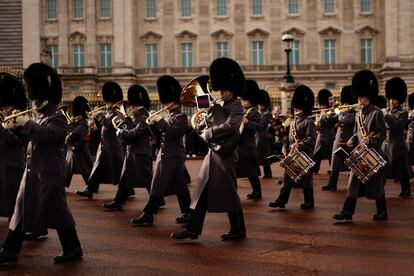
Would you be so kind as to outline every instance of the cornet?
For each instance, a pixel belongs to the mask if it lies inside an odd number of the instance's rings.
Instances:
[[[93,110],[89,112],[87,112],[87,117],[89,118],[93,118],[99,113],[105,111],[109,108],[109,106],[108,104],[104,106],[102,106]],[[123,105],[124,105],[125,101],[121,100],[123,101],[116,102],[118,103],[113,104],[112,108],[117,109],[121,108],[119,107]]]
[[[155,118],[157,116],[166,117],[169,112],[168,110],[172,104],[174,104],[175,103],[170,103],[170,104],[159,110],[154,112],[151,112],[146,120],[146,122],[148,125],[152,125],[156,123]]]
[[[11,115],[7,116],[0,115],[0,123],[2,124],[3,128],[8,129],[13,128],[15,125],[14,120],[18,117],[28,114],[31,114],[31,119],[34,119],[34,113],[43,108],[48,104],[48,101],[46,100],[38,107],[15,113]]]
[[[69,124],[73,123],[75,119],[74,118],[69,116],[68,111],[68,106],[64,105],[64,106],[59,107],[60,112],[64,115],[67,120],[68,125]]]

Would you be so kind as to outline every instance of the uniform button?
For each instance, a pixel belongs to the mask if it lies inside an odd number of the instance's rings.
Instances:
[[[28,169],[26,170],[29,172],[32,170]]]
[[[27,155],[27,158],[30,158],[30,155]]]

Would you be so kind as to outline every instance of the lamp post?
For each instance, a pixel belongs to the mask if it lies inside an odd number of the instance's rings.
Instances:
[[[286,52],[287,62],[287,67],[286,74],[283,78],[283,80],[280,87],[281,91],[281,109],[282,114],[286,114],[290,111],[291,99],[292,93],[291,93],[295,88],[296,87],[294,79],[290,71],[290,61],[289,56],[292,50],[293,43],[294,39],[292,35],[290,33],[287,33],[283,34],[281,39],[283,43],[284,47],[284,51]]]

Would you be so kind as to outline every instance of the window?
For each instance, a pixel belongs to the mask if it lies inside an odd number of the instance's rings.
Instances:
[[[216,15],[219,16],[227,16],[227,0],[216,0]]]
[[[112,66],[111,46],[111,44],[101,44],[100,47],[100,67],[103,68],[111,68]]]
[[[330,14],[335,13],[335,1],[333,0],[324,0],[324,13],[326,14]]]
[[[361,39],[361,63],[364,64],[372,64],[372,47],[373,43],[372,39]]]
[[[252,64],[255,65],[263,65],[264,63],[264,46],[262,41],[254,41],[256,42],[252,42]]]
[[[151,86],[147,87],[147,89],[148,93],[157,93],[157,87],[155,86]]]
[[[191,15],[191,0],[181,0],[182,11],[181,12],[182,17],[190,17]]]
[[[300,64],[300,42],[298,41],[294,41],[292,45],[292,50],[289,55],[289,60],[290,64],[295,65]]]
[[[294,15],[299,14],[299,0],[288,0],[288,14],[290,15]]]
[[[335,64],[336,54],[336,41],[334,40],[325,40],[324,43],[324,63],[327,64]]]
[[[146,47],[146,60],[147,68],[156,68],[158,65],[158,48],[157,44],[147,44]]]
[[[100,3],[100,17],[103,18],[107,18],[111,16],[110,4],[110,0],[101,0]]]
[[[57,17],[57,5],[56,0],[48,0],[46,1],[47,19],[56,19]]]
[[[48,44],[47,49],[51,56],[51,64],[50,64],[53,68],[57,68],[59,66],[58,57],[58,46],[56,45],[49,45]]]
[[[216,45],[216,58],[227,57],[228,57],[228,43],[226,42],[217,42]]]
[[[252,14],[255,16],[259,16],[263,14],[262,11],[262,0],[252,0]]]
[[[83,18],[83,0],[74,0],[74,7],[73,5],[74,11],[74,18],[76,19]]]
[[[181,46],[181,56],[182,66],[185,67],[192,67],[192,43],[182,43]]]
[[[76,67],[83,67],[85,66],[84,61],[84,45],[82,44],[74,44],[73,47],[73,66]]]
[[[146,2],[146,6],[147,18],[155,18],[156,16],[156,0],[147,0]]]
[[[372,11],[371,0],[360,0],[360,12],[363,13],[371,13]]]

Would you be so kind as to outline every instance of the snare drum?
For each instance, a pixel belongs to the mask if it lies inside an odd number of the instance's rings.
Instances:
[[[305,152],[301,152],[296,149],[291,151],[285,159],[281,161],[280,166],[285,169],[285,171],[288,175],[290,177],[296,182],[300,181],[305,175],[309,173],[312,168],[314,167],[315,163]]]
[[[368,182],[371,178],[379,173],[381,169],[385,166],[387,162],[383,158],[375,149],[369,148],[364,144],[360,143],[351,153],[344,163],[350,168],[362,183]]]

